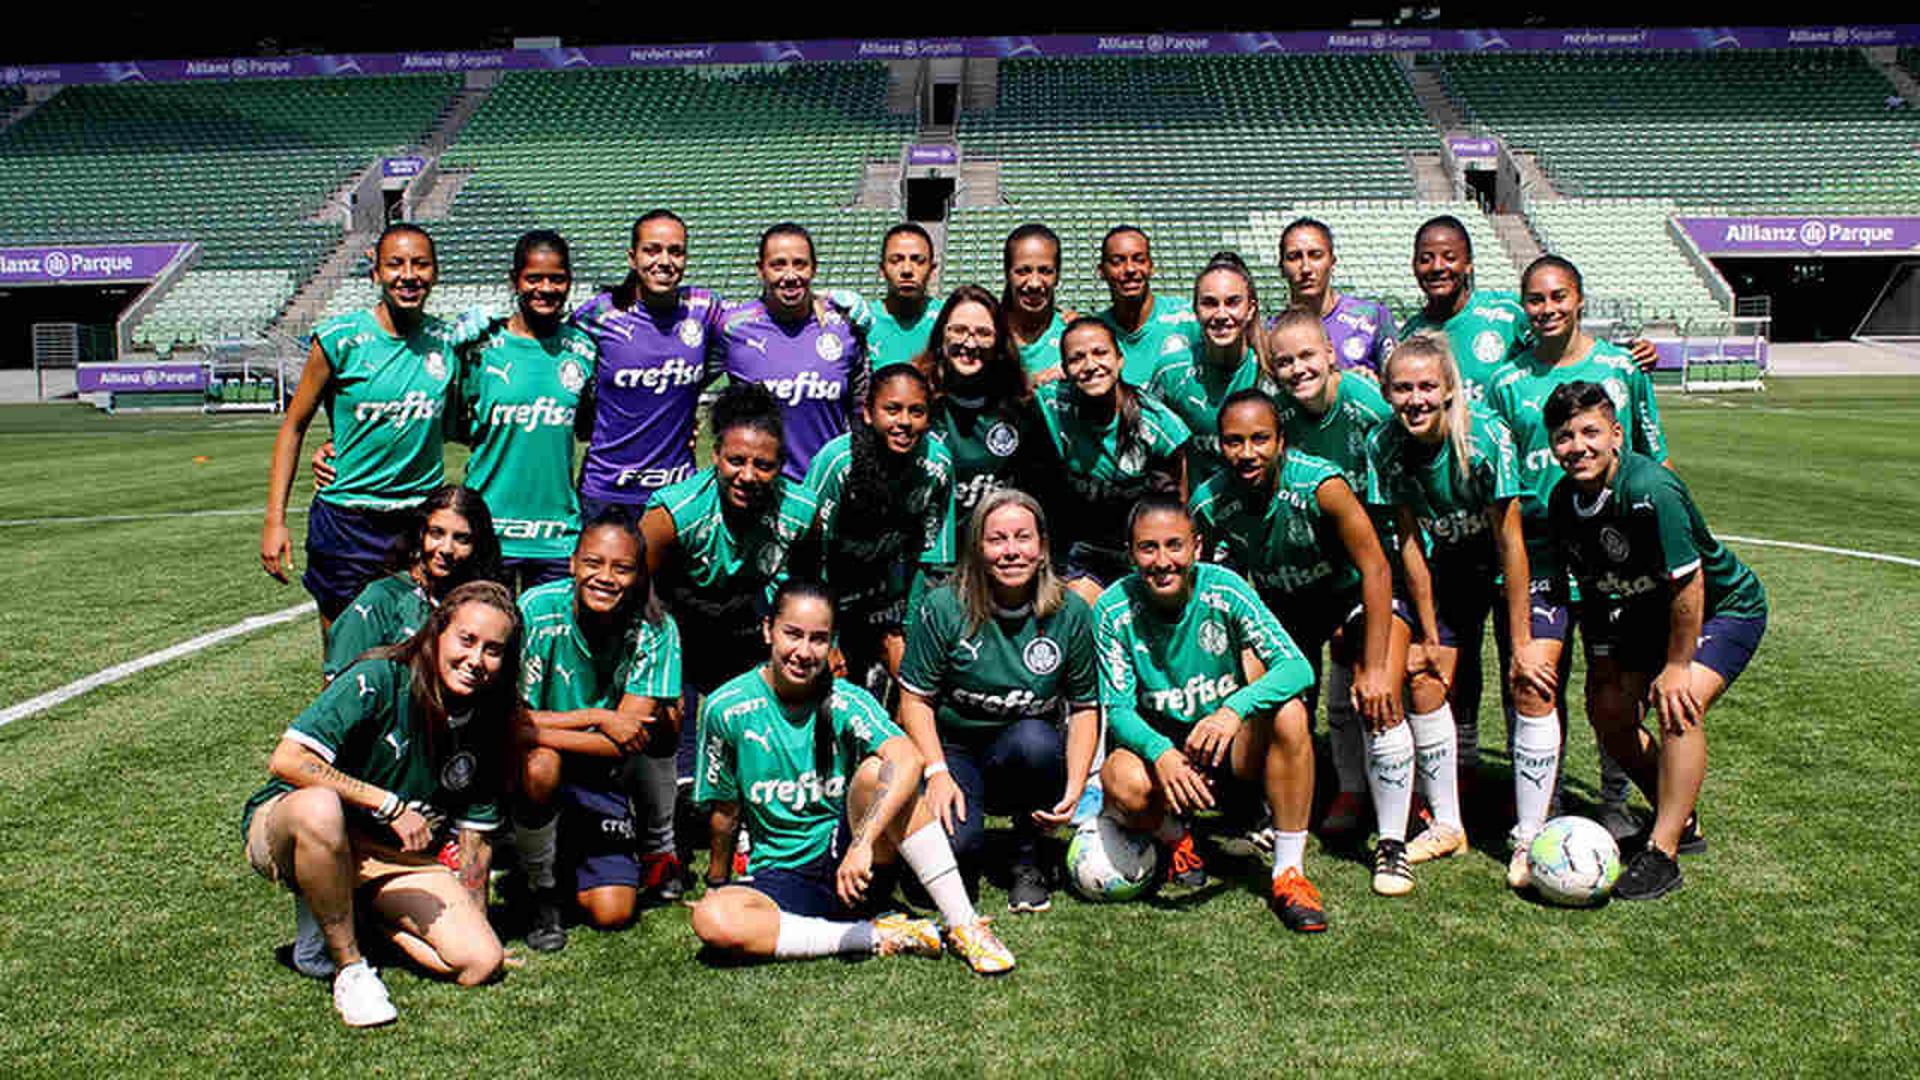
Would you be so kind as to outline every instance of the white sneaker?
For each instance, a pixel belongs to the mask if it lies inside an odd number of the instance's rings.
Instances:
[[[333,982],[333,996],[336,1009],[347,1026],[358,1028],[378,1026],[393,1022],[397,1017],[397,1013],[376,970],[362,960],[340,969]]]
[[[301,974],[313,979],[332,979],[337,970],[318,922],[304,898],[296,897],[296,938],[291,951],[291,962],[294,969]]]

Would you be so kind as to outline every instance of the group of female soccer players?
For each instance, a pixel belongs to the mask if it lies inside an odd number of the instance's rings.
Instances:
[[[1616,894],[1651,899],[1681,883],[1676,855],[1704,847],[1693,809],[1706,765],[1702,714],[1746,665],[1766,625],[1759,581],[1712,537],[1668,461],[1649,380],[1629,353],[1584,332],[1578,270],[1550,255],[1526,269],[1520,299],[1475,291],[1466,228],[1444,216],[1419,229],[1412,267],[1428,301],[1397,337],[1385,307],[1335,290],[1332,230],[1303,218],[1280,241],[1290,303],[1270,312],[1239,255],[1214,255],[1185,297],[1157,293],[1147,235],[1124,225],[1105,236],[1098,268],[1113,304],[1094,316],[1059,310],[1060,240],[1036,223],[1006,238],[1002,294],[969,284],[936,301],[932,240],[909,223],[882,240],[883,301],[815,290],[812,238],[791,223],[766,230],[757,256],[762,295],[733,304],[685,283],[689,233],[676,214],[654,210],[634,223],[627,280],[575,307],[567,241],[530,231],[512,251],[510,316],[427,316],[437,259],[424,229],[396,224],[375,246],[373,308],[322,323],[275,444],[261,564],[282,581],[292,568],[286,506],[311,418],[327,411],[302,576],[324,619],[326,690],[287,728],[241,824],[249,863],[296,894],[295,969],[332,982],[336,1007],[356,1027],[395,1017],[359,936],[376,932],[418,966],[471,985],[495,977],[506,957],[485,908],[494,832],[511,827],[531,949],[563,948],[569,917],[607,930],[630,924],[642,902],[682,896],[699,832],[710,851],[693,930],[716,953],[765,958],[955,951],[981,974],[1015,964],[974,905],[982,874],[1004,881],[1011,912],[1049,908],[1048,833],[1100,813],[1157,838],[1176,886],[1207,881],[1193,829],[1202,810],[1224,810],[1273,851],[1272,909],[1290,930],[1325,930],[1325,908],[1303,862],[1315,794],[1314,709],[1324,700],[1339,792],[1325,806],[1322,835],[1356,834],[1371,806],[1373,890],[1392,897],[1414,889],[1411,866],[1467,849],[1460,788],[1477,760],[1480,642],[1493,615],[1515,786],[1509,885],[1528,887],[1527,846],[1556,799],[1573,618],[1588,644],[1587,713],[1607,755],[1657,809]],[[708,416],[710,466],[694,456],[700,394],[726,375]],[[893,910],[898,865],[939,921]],[[462,486],[443,484],[447,440],[471,444]],[[1012,815],[1010,843],[989,842],[987,814]]]

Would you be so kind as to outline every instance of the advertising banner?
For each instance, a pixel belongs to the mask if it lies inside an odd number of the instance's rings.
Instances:
[[[1920,252],[1920,216],[1884,217],[1828,215],[1797,216],[1707,217],[1680,216],[1674,220],[1706,255],[1875,255]]]
[[[136,243],[71,245],[25,248],[0,248],[0,285],[52,285],[147,281],[156,277],[192,245],[185,243]]]
[[[80,364],[75,368],[76,390],[80,393],[116,392],[205,391],[209,384],[206,366],[196,363],[153,363]]]

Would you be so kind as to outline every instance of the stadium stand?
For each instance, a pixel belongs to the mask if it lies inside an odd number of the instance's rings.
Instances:
[[[913,118],[886,113],[887,69],[877,62],[507,74],[442,160],[443,166],[474,171],[443,222],[429,223],[442,251],[441,283],[431,306],[453,312],[476,299],[504,302],[511,249],[519,233],[537,227],[558,229],[572,243],[577,299],[624,276],[630,223],[645,208],[668,207],[687,219],[691,235],[691,280],[733,299],[758,293],[753,267],[758,234],[775,221],[799,221],[814,234],[821,271],[818,284],[871,287],[879,235],[899,217],[895,210],[849,210],[868,161],[897,161],[912,133]],[[356,276],[336,292],[325,310],[332,315],[371,302],[371,287]]]
[[[1855,212],[1912,212],[1920,209],[1920,111],[1887,109],[1891,85],[1857,50],[1735,51],[1648,54],[1446,55],[1435,57],[1453,96],[1473,122],[1536,154],[1557,190],[1571,196],[1668,199],[1685,208],[1711,203],[1738,211],[1846,209]]]
[[[1529,217],[1545,251],[1571,259],[1583,272],[1590,316],[1634,322],[1667,321],[1679,324],[1691,319],[1714,319],[1727,313],[1667,231],[1667,219],[1676,209],[1668,200],[1598,199],[1590,200],[1541,200],[1533,202]]]
[[[135,333],[137,340],[163,350],[180,343],[261,332],[340,236],[339,224],[309,220],[344,182],[382,156],[418,142],[455,86],[447,76],[70,87],[0,135],[0,244],[192,239],[202,244],[201,259]]]

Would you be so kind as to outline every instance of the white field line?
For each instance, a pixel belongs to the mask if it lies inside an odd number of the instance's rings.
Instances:
[[[264,508],[239,508],[109,515],[0,519],[0,527],[19,527],[92,524],[171,519],[264,516]],[[288,514],[303,514],[308,511],[306,507],[288,507]]]
[[[1853,549],[1813,544],[1723,534],[1718,534],[1719,539],[1736,543],[1798,550],[1882,562],[1904,566],[1920,568],[1920,559],[1910,557]]]
[[[276,612],[255,616],[89,675],[57,689],[0,710],[0,727],[50,709],[98,688],[117,682],[161,664],[199,652],[228,640],[300,618],[316,610],[316,605],[309,601]]]

